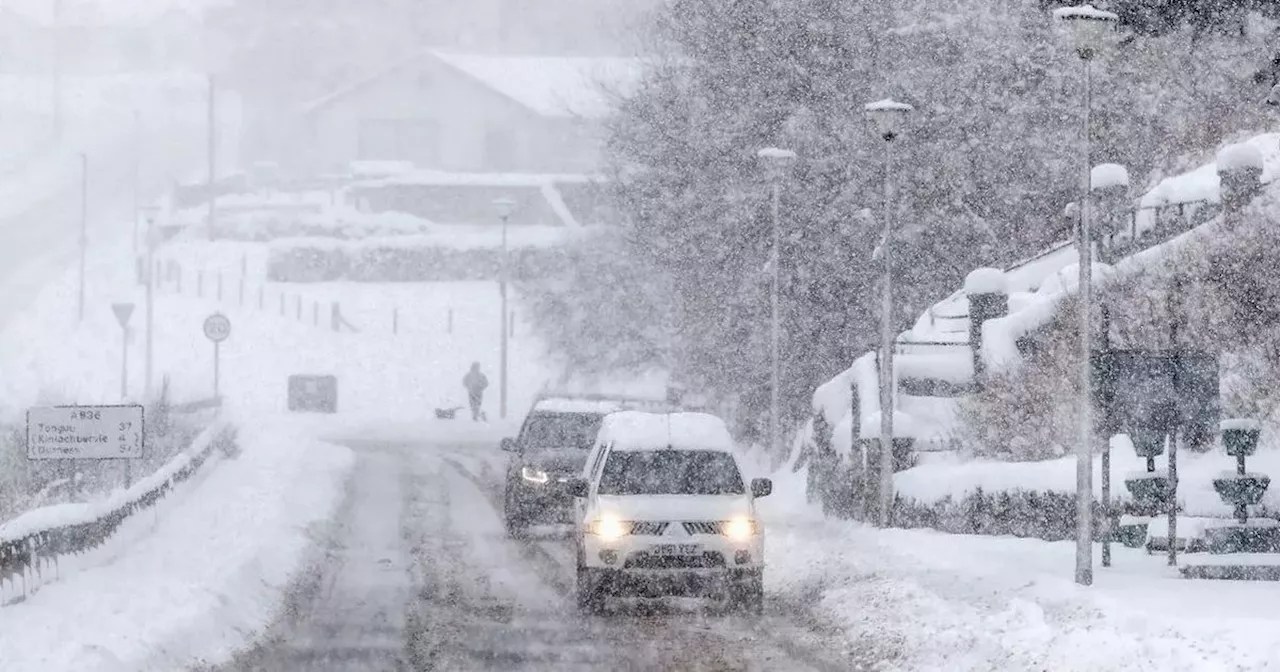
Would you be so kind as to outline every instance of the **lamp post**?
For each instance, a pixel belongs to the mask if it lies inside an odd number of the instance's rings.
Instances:
[[[509,336],[507,287],[509,280],[509,271],[507,233],[509,220],[517,205],[515,201],[506,197],[501,197],[494,200],[493,204],[500,218],[502,235],[500,269],[500,353],[499,376],[499,418],[506,419],[508,387],[508,342]]]
[[[1081,393],[1079,434],[1077,448],[1077,538],[1075,580],[1079,585],[1092,585],[1092,456],[1095,437],[1092,414],[1092,382],[1091,361],[1092,339],[1092,249],[1090,212],[1091,132],[1092,60],[1108,43],[1107,36],[1115,29],[1118,19],[1116,14],[1098,10],[1090,5],[1054,9],[1053,19],[1072,36],[1076,53],[1084,65],[1084,118],[1083,133],[1084,169],[1077,243],[1079,256],[1079,279],[1080,379]]]
[[[796,159],[796,154],[790,150],[773,147],[759,149],[757,156],[765,171],[771,185],[771,204],[772,238],[770,257],[771,281],[771,352],[770,356],[771,366],[770,432],[769,437],[770,455],[778,455],[780,450],[780,294],[779,287],[780,265],[780,209],[781,187]]]
[[[83,322],[85,310],[87,238],[88,202],[88,159],[86,153],[82,152],[79,155],[81,166],[80,228],[79,239],[79,278],[78,301],[78,321]]]
[[[156,233],[154,228],[155,220],[159,207],[150,206],[142,209],[147,224],[146,233],[146,247],[147,245],[145,280],[145,343],[144,380],[145,398],[149,400],[152,392],[153,364],[154,305],[155,271],[154,251],[157,244]]]
[[[893,188],[892,155],[893,142],[901,133],[905,117],[914,109],[911,105],[885,99],[864,106],[865,114],[885,144],[883,217],[884,229],[880,252],[883,264],[881,327],[881,343],[879,369],[880,424],[879,505],[877,523],[879,527],[889,527],[893,492],[894,382],[893,359],[893,309],[894,293],[892,274],[892,238],[893,232],[892,199]]]

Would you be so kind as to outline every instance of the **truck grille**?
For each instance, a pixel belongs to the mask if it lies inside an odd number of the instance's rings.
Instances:
[[[724,556],[717,552],[705,552],[700,555],[688,556],[655,556],[644,553],[636,553],[629,557],[624,564],[624,568],[639,569],[698,569],[721,568],[726,566]]]
[[[683,527],[686,533],[690,535],[717,535],[721,533],[721,523],[718,521],[694,521],[682,523]]]
[[[637,521],[632,524],[630,534],[634,535],[651,536],[659,536],[663,534],[670,523],[665,522],[645,521]]]

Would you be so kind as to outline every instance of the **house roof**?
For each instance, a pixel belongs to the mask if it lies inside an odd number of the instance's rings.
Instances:
[[[612,95],[629,93],[644,74],[644,60],[631,58],[485,55],[466,54],[432,49],[418,53],[306,104],[303,109],[306,114],[313,113],[426,58],[433,59],[537,114],[549,117],[575,117],[598,118],[605,116],[612,110]]]
[[[61,23],[65,26],[104,28],[140,28],[168,18],[181,18],[197,21],[199,15],[211,6],[225,4],[223,0],[87,0],[82,2],[68,3],[62,8]],[[50,27],[54,24],[54,4],[47,0],[5,0],[5,9],[14,15],[23,17],[34,25]]]

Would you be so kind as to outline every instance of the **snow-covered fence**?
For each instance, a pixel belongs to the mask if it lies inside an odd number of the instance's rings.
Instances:
[[[230,274],[219,270],[191,269],[172,261],[156,261],[157,291],[165,291],[228,304],[241,308],[273,313],[277,316],[335,332],[361,332],[360,328],[349,320],[339,301],[322,301],[290,292],[283,286],[269,289],[269,283],[252,281],[243,274]]]
[[[30,511],[0,526],[0,598],[16,592],[7,603],[0,599],[0,606],[20,599],[58,575],[60,558],[73,554],[79,555],[102,546],[128,518],[157,504],[179,484],[189,479],[204,465],[215,449],[231,456],[235,451],[235,432],[233,426],[216,422],[198,435],[188,447],[150,475],[100,501],[56,505]],[[193,404],[191,409],[196,412],[208,404]],[[174,406],[171,411],[180,411],[182,406]]]

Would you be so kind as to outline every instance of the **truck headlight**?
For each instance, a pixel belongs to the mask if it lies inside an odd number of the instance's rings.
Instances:
[[[630,533],[630,524],[612,517],[601,517],[591,522],[589,529],[590,534],[600,537],[602,541],[609,542],[615,541]]]
[[[722,525],[722,531],[725,536],[734,541],[748,541],[758,533],[758,524],[755,520],[745,517],[741,517],[726,521]]]
[[[524,480],[540,484],[546,483],[549,479],[548,474],[544,471],[539,470],[528,467],[523,467],[521,471],[521,475]]]

